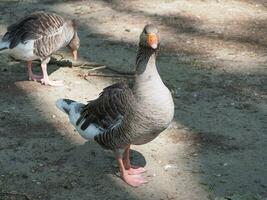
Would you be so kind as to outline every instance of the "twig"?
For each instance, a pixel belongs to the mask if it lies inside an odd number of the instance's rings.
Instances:
[[[84,63],[79,64],[81,63],[79,63],[75,64],[77,63],[72,63],[72,66],[75,67],[81,67],[81,68],[85,66],[94,67],[98,67],[105,66],[105,65],[97,63],[84,62]]]
[[[87,76],[95,76],[106,77],[121,78],[134,78],[134,76],[132,75],[125,75],[111,74],[106,74],[92,73],[88,73]],[[86,79],[86,75],[84,78]]]
[[[132,76],[136,73],[132,72],[127,72],[119,71],[110,67],[106,67],[106,69],[108,69],[121,75],[128,75]]]
[[[31,200],[31,199],[27,194],[23,193],[9,192],[0,192],[0,194],[5,195],[7,195],[11,196],[9,195],[17,196],[21,196],[25,197],[26,200]]]
[[[92,71],[106,68],[106,66],[104,65],[102,66],[96,67],[86,70],[88,71]]]

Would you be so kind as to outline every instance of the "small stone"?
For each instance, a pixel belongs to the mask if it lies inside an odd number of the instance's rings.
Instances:
[[[130,29],[125,29],[126,32],[130,32]]]
[[[37,180],[36,184],[39,185],[42,183],[38,181]]]
[[[53,118],[57,117],[55,116],[57,115],[52,115]]]
[[[77,185],[77,183],[73,181],[74,182],[71,182],[72,187],[73,186]]]
[[[178,167],[176,165],[168,164],[163,167],[165,171],[169,170],[167,169],[176,168]]]
[[[166,165],[163,167],[166,172],[170,167],[171,169],[171,165]]]

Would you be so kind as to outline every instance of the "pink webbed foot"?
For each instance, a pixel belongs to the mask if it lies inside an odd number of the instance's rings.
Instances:
[[[147,181],[140,175],[133,175],[125,174],[127,175],[123,175],[122,178],[126,183],[133,187],[137,187],[143,184],[147,183]]]
[[[42,78],[41,81],[42,84],[52,86],[63,86],[63,81],[59,80],[60,81],[53,81],[48,79]]]
[[[147,170],[145,168],[136,166],[130,166],[132,167],[126,170],[129,175],[137,175],[145,172]]]
[[[50,58],[45,60],[44,60],[41,65],[42,70],[43,74],[43,78],[41,79],[41,83],[45,85],[54,86],[63,86],[63,81],[55,81],[49,80],[48,74],[47,71],[47,63],[49,62]]]

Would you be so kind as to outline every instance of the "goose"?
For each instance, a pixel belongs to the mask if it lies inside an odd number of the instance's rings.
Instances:
[[[68,115],[70,123],[74,126],[82,137],[88,140],[94,140],[104,148],[113,151],[118,164],[122,179],[128,184],[134,187],[139,186],[147,182],[140,174],[146,171],[143,167],[133,166],[130,162],[129,150],[131,145],[140,145],[145,144],[153,140],[163,131],[168,127],[172,120],[174,115],[174,105],[172,96],[170,91],[164,84],[156,68],[156,57],[159,47],[159,31],[155,25],[149,24],[144,27],[140,36],[140,40],[136,60],[136,69],[133,87],[131,87],[125,82],[120,82],[104,88],[97,99],[90,101],[86,105],[69,99],[60,99],[56,101],[56,106],[62,111]]]
[[[22,18],[15,23],[11,25],[7,28],[7,31],[1,39],[0,37],[0,53],[5,53],[16,59],[21,60],[27,61],[27,64],[29,80],[36,81],[40,81],[43,85],[58,86],[64,85],[62,81],[53,81],[49,79],[47,72],[47,65],[50,60],[51,54],[58,50],[62,47],[67,46],[71,51],[72,55],[75,61],[77,58],[77,50],[78,50],[80,41],[77,33],[77,29],[76,25],[73,20],[66,20],[62,17],[54,13],[49,13],[40,11],[42,12],[35,12],[29,15]],[[32,71],[32,60],[34,60],[38,58],[41,62],[42,76],[35,75]]]

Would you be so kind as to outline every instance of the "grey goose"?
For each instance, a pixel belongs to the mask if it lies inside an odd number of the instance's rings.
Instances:
[[[29,80],[38,81],[46,85],[54,86],[58,86],[62,85],[62,81],[53,81],[49,79],[47,72],[47,65],[50,60],[51,54],[63,47],[66,46],[70,49],[75,60],[77,59],[77,51],[79,47],[79,39],[77,33],[77,28],[73,20],[67,20],[60,16],[54,13],[40,12],[36,12],[22,18],[15,23],[11,25],[7,28],[7,31],[1,39],[0,37],[0,53],[5,53],[17,59],[27,61],[27,64]],[[34,60],[38,58],[41,62],[41,66],[43,75],[42,76],[34,75],[32,71],[32,60]]]
[[[92,139],[99,143],[102,147],[113,151],[117,160],[121,174],[121,178],[130,185],[136,187],[147,181],[140,175],[146,170],[144,168],[130,165],[129,155],[130,145],[140,145],[148,143],[154,139],[164,130],[168,127],[172,120],[174,115],[174,105],[172,96],[169,90],[164,84],[156,68],[156,56],[158,51],[159,41],[159,33],[157,28],[150,24],[145,26],[140,36],[139,48],[136,59],[136,73],[133,87],[131,89],[126,82],[117,83],[105,88],[97,99],[90,101],[87,105],[68,99],[60,99],[56,101],[56,106],[68,115],[70,122],[77,130],[82,137],[88,140]]]

